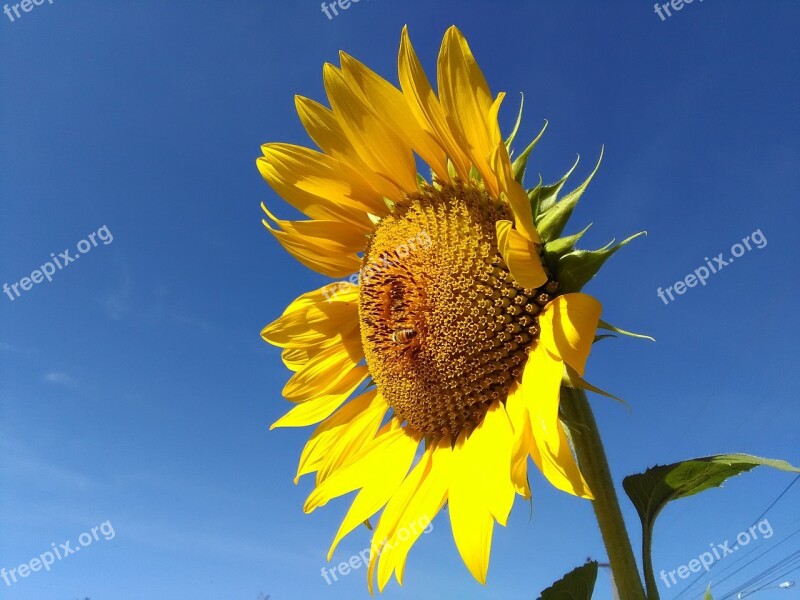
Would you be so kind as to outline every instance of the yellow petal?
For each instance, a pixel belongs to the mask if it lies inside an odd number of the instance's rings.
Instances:
[[[424,130],[414,116],[408,103],[402,92],[390,83],[379,76],[354,58],[342,52],[340,54],[343,73],[351,88],[359,89],[380,119],[409,146],[416,151],[441,179],[448,179],[445,153],[434,136]]]
[[[326,240],[335,245],[343,247],[352,252],[359,252],[364,250],[368,236],[358,229],[348,224],[337,221],[322,220],[295,221],[278,219],[270,212],[263,202],[261,207],[271,221],[275,223],[281,230],[291,235],[317,239],[321,241]]]
[[[523,287],[528,288],[537,288],[545,284],[548,278],[544,271],[539,254],[534,243],[527,239],[517,230],[512,228],[512,222],[505,220],[500,220],[495,223],[498,243],[498,249],[506,263],[515,281]]]
[[[453,26],[448,29],[443,40],[439,56],[438,67],[439,94],[451,128],[458,131],[465,145],[465,151],[482,176],[489,192],[497,198],[499,191],[488,160],[495,147],[494,140],[499,138],[498,124],[489,122],[493,103],[491,92],[466,40],[459,30]]]
[[[462,432],[453,450],[452,473],[449,496],[450,517],[455,541],[463,560],[475,578],[483,584],[486,580],[494,520],[505,525],[513,502],[515,491],[510,474],[514,434],[503,404],[498,401],[490,407],[482,423],[468,436]]]
[[[282,246],[290,254],[302,264],[318,273],[335,278],[345,277],[357,271],[361,265],[361,260],[353,250],[334,241],[325,236],[325,226],[334,227],[342,223],[322,221],[298,222],[294,225],[313,225],[317,231],[313,231],[313,235],[302,235],[277,229],[273,229],[267,221],[263,219],[263,224]]]
[[[414,437],[408,435],[403,428],[387,425],[373,440],[359,451],[352,461],[338,470],[320,484],[311,492],[304,505],[304,512],[309,513],[326,504],[332,499],[343,495],[360,488],[374,485],[379,489],[392,484],[382,479],[382,471],[400,471],[405,464],[404,476],[411,464],[418,442]],[[357,522],[364,522],[363,518]]]
[[[455,454],[461,458],[461,465],[465,470],[470,468],[480,473],[469,478],[476,485],[475,489],[484,488],[482,498],[491,514],[501,525],[505,526],[513,503],[514,491],[509,475],[509,468],[514,441],[513,429],[503,403],[495,402],[489,409],[482,422],[467,438],[461,448],[456,447]]]
[[[300,348],[304,349],[325,347],[341,342],[343,338],[349,337],[359,328],[358,313],[358,287],[346,284],[333,287],[329,285],[304,294],[293,301],[280,317],[265,327],[261,333],[262,338],[272,345],[283,348]],[[301,358],[298,354],[292,358],[296,361]]]
[[[325,88],[332,107],[348,139],[364,162],[376,173],[396,186],[397,192],[388,197],[393,200],[399,200],[406,193],[411,193],[417,191],[416,168],[411,149],[396,135],[380,119],[364,101],[362,94],[349,86],[343,74],[330,64],[326,64],[323,73]]]
[[[438,139],[454,166],[459,177],[466,181],[469,176],[470,159],[464,152],[462,148],[463,144],[455,136],[448,123],[443,109],[433,90],[409,39],[407,27],[403,27],[398,63],[399,82],[412,112],[425,129]]]
[[[429,445],[424,451],[420,459],[405,478],[392,497],[387,503],[375,528],[372,539],[372,548],[369,569],[369,579],[372,579],[377,560],[392,535],[396,530],[405,510],[417,494],[421,484],[431,469],[432,461],[433,446]]]
[[[297,95],[295,99],[295,107],[302,124],[311,138],[323,152],[335,158],[341,159],[343,158],[359,160],[334,114],[330,109],[311,99]]]
[[[457,548],[464,562],[475,579],[485,585],[489,561],[493,530],[494,520],[477,498],[470,498],[461,493],[454,490],[450,492],[450,502],[449,509],[452,529]],[[460,478],[467,475],[460,470],[453,475]],[[459,502],[454,502],[454,498],[459,498]]]
[[[388,563],[387,558],[390,552],[389,538],[394,533],[407,506],[417,494],[421,483],[431,468],[432,447],[430,445],[423,454],[421,458],[388,501],[373,534],[372,542],[370,550],[370,561],[368,567],[368,585],[370,593],[373,593],[373,582],[375,569],[380,556],[382,563]],[[383,580],[384,586],[391,574],[391,568]]]
[[[295,96],[295,103],[298,114],[306,130],[313,141],[327,154],[339,160],[358,172],[373,190],[380,196],[391,197],[398,192],[395,186],[373,172],[359,156],[355,149],[348,139],[335,114],[328,108],[312,100],[299,96]]]
[[[281,356],[282,360],[287,368],[294,372],[298,371],[307,363],[310,358],[308,350],[301,348],[286,348],[282,350]]]
[[[547,479],[557,488],[580,497],[591,498],[591,493],[578,467],[559,418],[560,389],[563,373],[563,363],[547,351],[545,347],[540,341],[532,351],[524,368],[521,382],[516,391],[521,397],[528,412],[533,442],[530,448],[532,458]]]
[[[385,519],[390,519],[390,526],[380,532],[376,529],[373,538],[373,547],[380,555],[380,562],[378,566],[378,587],[382,592],[394,570],[398,583],[403,584],[403,573],[409,551],[442,508],[446,500],[450,478],[452,451],[449,440],[443,439],[428,447],[416,468],[422,470],[418,481],[413,484],[414,492],[408,497],[402,497],[398,503],[399,508],[396,513],[390,514],[388,504],[381,518],[381,522]],[[369,578],[372,585],[373,562],[370,566]]]
[[[588,295],[580,293],[570,293],[558,297],[546,305],[538,317],[541,329],[540,340],[549,351],[564,361],[582,376],[585,369],[585,364],[591,350],[602,309],[600,302]]]
[[[267,144],[262,147],[263,157],[257,160],[257,165],[262,176],[277,193],[301,212],[314,219],[339,221],[351,224],[361,231],[368,232],[374,228],[368,216],[370,212],[380,216],[387,211],[381,195],[372,188],[358,172],[334,158],[307,148],[286,144]]]
[[[506,410],[514,431],[515,440],[511,464],[511,477],[517,493],[527,499],[531,498],[531,493],[527,473],[527,464],[532,443],[532,437],[527,407],[519,390],[519,384],[515,383],[508,393],[506,404]]]
[[[327,558],[330,561],[334,551],[340,540],[354,529],[372,516],[386,504],[401,484],[408,472],[420,441],[420,438],[411,435],[401,427],[388,431],[384,436],[392,436],[398,439],[390,445],[386,440],[386,446],[382,445],[382,440],[376,439],[371,448],[364,450],[364,456],[361,461],[374,461],[370,464],[379,464],[378,468],[371,471],[361,490],[356,496],[337,533],[329,550]],[[348,479],[347,469],[362,469],[367,467],[353,464],[335,473],[321,485],[335,487],[339,485],[338,478]],[[379,453],[385,447],[382,455],[374,458],[373,454]]]
[[[354,369],[342,380],[342,384],[333,393],[311,399],[296,406],[272,425],[270,429],[278,427],[302,427],[318,423],[328,417],[341,406],[367,377],[369,373],[367,366],[359,366]]]
[[[452,449],[448,440],[442,440],[432,448],[431,465],[419,487],[396,524],[390,539],[391,549],[387,547],[381,555],[381,563],[386,560],[389,573],[394,569],[398,583],[403,584],[403,578],[406,561],[410,549],[442,508],[447,500],[451,474]],[[385,582],[381,585],[382,576],[379,571],[379,585],[382,592]],[[379,569],[384,567],[382,563]]]
[[[365,414],[358,417],[331,442],[326,452],[321,458],[317,467],[316,484],[318,485],[341,468],[352,462],[353,458],[358,455],[359,451],[372,441],[385,416],[388,407],[382,397],[378,395],[374,402],[365,410]]]
[[[389,406],[380,394],[373,389],[353,399],[317,427],[302,451],[295,480],[295,484],[302,475],[314,472],[322,466],[324,460],[332,455],[332,449],[343,436],[363,440],[373,438]],[[360,445],[352,443],[336,457],[342,465],[356,455]],[[361,431],[366,431],[366,435],[361,435]]]
[[[344,339],[340,343],[332,345],[321,350],[299,371],[290,378],[283,389],[283,394],[286,399],[297,402],[311,399],[316,397],[340,392],[349,372],[364,358],[360,336],[354,335]]]
[[[496,147],[492,155],[492,162],[501,192],[505,195],[514,213],[516,230],[528,241],[538,244],[540,239],[534,225],[530,201],[522,186],[514,177],[509,155],[505,145],[501,140]]]

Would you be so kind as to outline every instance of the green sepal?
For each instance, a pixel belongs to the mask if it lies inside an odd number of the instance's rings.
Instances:
[[[584,379],[573,369],[565,364],[565,371],[562,380],[562,385],[569,387],[587,390],[618,402],[624,406],[630,411],[630,406],[626,401],[612,394],[593,385]]]
[[[616,335],[612,334],[599,334],[594,337],[593,343],[596,343],[604,339],[616,339],[617,337]]]
[[[510,153],[512,145],[520,128],[523,111],[524,103],[524,94],[520,93],[521,98],[518,113],[515,124],[510,135],[506,138],[505,143],[508,152]]]
[[[557,270],[557,277],[563,293],[578,292],[588,281],[592,279],[603,265],[614,253],[634,239],[647,233],[639,232],[615,245],[611,242],[606,246],[597,250],[575,250],[561,257],[558,262]]]
[[[643,334],[639,334],[622,329],[616,327],[605,321],[600,319],[598,324],[598,328],[617,333],[623,335],[636,338],[649,340],[655,342],[655,338],[648,335]]]
[[[544,256],[545,264],[552,270],[556,269],[559,259],[566,254],[574,250],[576,244],[589,229],[592,224],[589,224],[585,229],[575,234],[559,238],[545,244],[544,247]]]
[[[542,137],[548,125],[548,121],[545,120],[544,124],[538,135],[512,163],[512,172],[515,179],[522,184],[529,156]]]
[[[580,157],[578,157],[573,165],[563,177],[558,181],[549,185],[542,185],[541,175],[539,184],[534,188],[528,191],[528,196],[531,202],[532,212],[535,220],[538,220],[543,213],[554,205],[558,194],[579,163]]]
[[[536,222],[536,227],[542,240],[546,242],[555,239],[560,236],[568,221],[578,201],[597,172],[601,163],[603,156],[603,148],[601,151],[597,164],[592,172],[583,183],[560,200],[548,208],[540,199],[539,206],[539,210],[543,212],[541,216]]]
[[[478,169],[473,165],[470,167],[470,171],[469,176],[470,180],[475,181],[480,183],[484,180],[483,179]]]
[[[458,174],[454,164],[453,163],[449,158],[447,161],[447,166],[448,174],[452,181],[458,178]]]
[[[540,193],[543,186],[543,180],[540,173],[538,182],[535,187],[527,190],[526,193],[530,203],[534,225],[537,216],[539,197]]]

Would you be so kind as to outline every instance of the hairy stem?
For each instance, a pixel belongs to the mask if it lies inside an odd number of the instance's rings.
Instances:
[[[640,576],[618,500],[598,428],[584,391],[580,389],[562,387],[561,406],[565,419],[571,426],[572,439],[580,468],[594,496],[593,507],[607,551],[613,575],[621,600],[646,600]]]

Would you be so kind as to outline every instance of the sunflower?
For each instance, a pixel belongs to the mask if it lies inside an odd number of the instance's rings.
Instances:
[[[561,384],[592,388],[582,377],[600,319],[601,303],[578,290],[623,243],[590,252],[574,248],[582,233],[560,237],[567,220],[593,174],[571,194],[557,198],[569,174],[556,183],[525,190],[522,181],[527,159],[538,138],[512,162],[508,141],[502,138],[497,116],[504,94],[493,96],[462,33],[453,26],[445,33],[438,59],[438,96],[433,90],[404,28],[398,58],[399,88],[344,52],[339,67],[327,63],[322,72],[330,107],[296,96],[297,113],[318,150],[281,143],[264,144],[257,166],[270,187],[310,220],[282,221],[266,209],[265,226],[297,261],[323,275],[344,280],[301,295],[261,333],[266,341],[282,349],[283,363],[293,373],[282,393],[295,406],[272,427],[317,426],[301,454],[296,477],[316,472],[316,485],[303,506],[307,513],[342,495],[358,491],[329,549],[328,560],[343,537],[381,512],[374,533],[368,572],[370,591],[375,577],[382,591],[393,572],[401,585],[407,554],[422,532],[413,524],[428,522],[447,505],[456,546],[473,577],[485,584],[495,521],[505,527],[516,494],[529,499],[528,458],[556,488],[583,498],[593,498],[574,457],[558,408]],[[432,170],[427,179],[416,172],[419,159]]]

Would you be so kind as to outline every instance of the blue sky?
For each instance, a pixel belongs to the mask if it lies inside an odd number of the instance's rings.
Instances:
[[[0,283],[12,284],[104,226],[113,236],[14,300],[0,294],[0,567],[12,568],[109,520],[116,533],[9,587],[0,582],[0,596],[13,600],[228,598],[368,598],[363,569],[329,586],[320,575],[327,549],[348,504],[340,500],[307,517],[301,511],[312,481],[291,482],[308,430],[267,430],[289,405],[279,395],[288,374],[258,333],[290,300],[326,280],[293,262],[261,227],[260,201],[291,215],[254,168],[260,144],[270,141],[309,143],[292,109],[296,92],[322,100],[321,66],[344,49],[394,81],[399,32],[405,23],[429,73],[445,28],[456,23],[466,34],[493,90],[509,92],[501,118],[508,131],[520,91],[527,98],[523,137],[532,138],[546,118],[551,124],[529,167],[554,181],[581,155],[576,182],[588,173],[604,143],[604,163],[574,216],[573,229],[593,221],[585,246],[598,246],[641,230],[649,232],[617,256],[586,289],[603,301],[606,320],[654,335],[658,341],[612,340],[595,347],[586,377],[628,400],[631,412],[601,397],[592,398],[617,481],[652,464],[733,450],[800,462],[795,373],[797,320],[796,170],[800,156],[798,4],[789,0],[694,2],[662,22],[647,0],[620,2],[364,0],[329,20],[315,0],[206,2],[102,2],[53,0],[12,21],[0,14]],[[417,599],[535,597],[538,591],[587,558],[605,556],[589,504],[557,492],[535,475],[533,512],[519,500],[507,529],[496,528],[488,587],[473,582],[456,551],[445,514],[411,551],[404,588],[391,583],[384,597]],[[793,478],[763,469],[667,508],[656,527],[655,567],[671,570],[747,528]],[[657,294],[758,229],[767,241],[666,305]],[[767,514],[775,535],[739,551],[758,553],[798,529],[799,484]],[[721,593],[800,547],[799,535],[720,585]],[[340,544],[335,563],[368,546],[368,532],[361,529]],[[759,598],[800,598],[797,589],[760,593]],[[640,534],[636,514],[622,499],[634,539]],[[601,574],[596,598],[610,598],[608,575]]]

